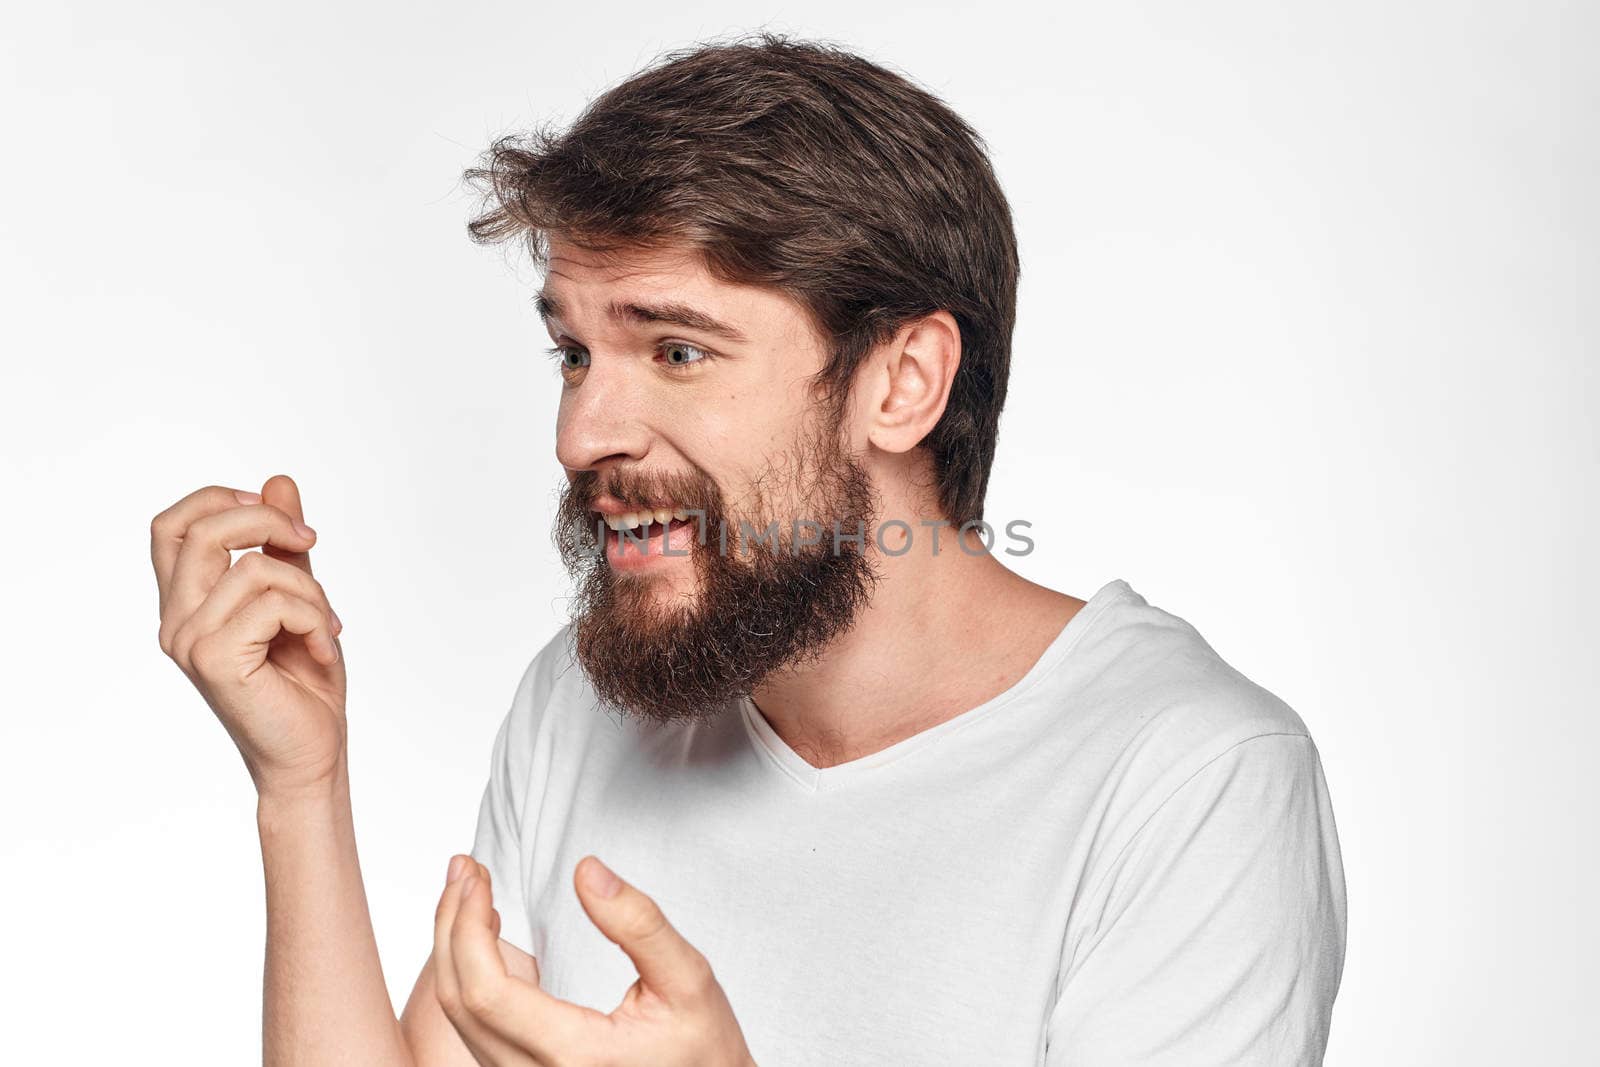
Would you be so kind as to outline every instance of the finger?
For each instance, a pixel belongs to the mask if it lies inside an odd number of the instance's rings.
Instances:
[[[459,903],[458,891],[464,877],[457,868],[466,865],[470,870],[470,862],[461,857],[453,857],[447,881],[436,909],[434,925],[434,946],[433,957],[436,965],[435,982],[436,996],[449,1014],[460,1001],[454,965],[450,950],[449,935]]]
[[[282,510],[296,523],[305,524],[303,507],[297,484],[287,475],[280,474],[270,478],[264,483],[261,494],[264,502]],[[313,573],[308,549],[277,545],[270,545],[263,549],[267,555],[287,562],[308,574]]]
[[[502,1036],[484,1025],[464,1002],[452,951],[451,934],[461,899],[461,890],[480,868],[469,856],[452,857],[451,870],[459,872],[446,885],[435,915],[433,962],[436,1000],[456,1031],[481,1062],[485,1059],[478,1052],[488,1053],[492,1062],[515,1063],[526,1059],[525,1055],[518,1056],[515,1047]]]
[[[342,628],[327,599],[325,591],[316,579],[289,564],[267,557],[259,552],[250,552],[243,555],[228,569],[188,620],[182,624],[174,635],[172,657],[185,669],[189,668],[189,651],[199,636],[219,629],[247,603],[269,589],[278,589],[314,604],[328,616],[330,636],[336,637]]]
[[[460,1001],[479,1023],[538,1057],[558,1063],[570,1062],[578,1054],[597,1054],[614,1042],[612,1019],[603,1013],[564,1001],[508,973],[491,923],[492,895],[487,872],[479,866],[482,877],[470,875],[464,879],[458,907],[451,920],[449,953],[454,965]]]
[[[151,522],[151,556],[158,583],[159,601],[162,606],[166,604],[172,576],[182,542],[190,525],[198,519],[243,504],[261,503],[260,494],[214,485],[210,485],[190,493],[157,515]]]
[[[189,527],[180,546],[161,623],[161,644],[170,654],[172,637],[195,611],[230,565],[232,550],[274,543],[308,547],[315,539],[315,532],[308,527],[296,528],[294,521],[283,510],[264,504],[239,505],[195,520]]]
[[[195,639],[189,651],[190,662],[194,670],[208,678],[244,681],[264,662],[266,647],[281,631],[304,635],[307,647],[314,659],[326,666],[332,666],[339,661],[339,651],[332,637],[326,613],[311,602],[277,589],[269,589],[246,604],[219,629]],[[240,670],[248,663],[250,670]]]
[[[654,900],[617,876],[594,855],[583,857],[574,872],[580,902],[598,929],[628,955],[646,986],[670,1003],[680,1003],[703,996],[715,983],[708,961],[668,921]]]

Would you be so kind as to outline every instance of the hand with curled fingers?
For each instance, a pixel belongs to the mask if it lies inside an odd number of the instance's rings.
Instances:
[[[674,929],[651,898],[618,877],[592,855],[577,864],[574,879],[580,902],[598,929],[632,959],[639,976],[610,1014],[556,998],[535,985],[509,974],[498,949],[499,915],[493,908],[489,872],[469,856],[455,856],[451,861],[447,883],[436,912],[433,960],[436,996],[442,1009],[477,1061],[486,1067],[753,1067],[754,1063],[731,1006],[708,961]]]
[[[320,583],[312,576],[309,551],[317,536],[304,523],[297,486],[285,475],[269,478],[259,495],[214,485],[193,492],[156,516],[151,525],[151,554],[159,589],[159,644],[194,684],[233,738],[262,796],[322,788],[334,781],[344,758],[346,673],[336,636],[342,628]],[[247,552],[231,563],[231,550],[261,546],[261,551]]]

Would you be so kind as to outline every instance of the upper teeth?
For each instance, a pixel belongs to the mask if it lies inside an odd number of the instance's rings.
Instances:
[[[635,529],[655,522],[663,524],[673,520],[686,521],[689,517],[687,509],[680,508],[674,509],[659,508],[651,510],[643,510],[603,516],[605,523],[612,531],[620,531],[624,529]]]

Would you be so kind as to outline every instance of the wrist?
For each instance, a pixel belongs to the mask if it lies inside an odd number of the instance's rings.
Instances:
[[[342,753],[336,763],[326,774],[300,781],[287,781],[258,785],[257,811],[258,819],[318,813],[349,806],[349,784],[347,764]]]

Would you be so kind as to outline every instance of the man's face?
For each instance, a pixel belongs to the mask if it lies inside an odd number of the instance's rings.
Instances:
[[[556,452],[570,480],[557,520],[557,543],[580,585],[573,606],[579,657],[602,699],[646,719],[679,720],[713,715],[772,673],[815,654],[850,625],[869,597],[873,568],[855,541],[833,539],[834,524],[847,535],[872,526],[873,486],[844,439],[846,425],[829,417],[813,393],[810,379],[824,364],[827,352],[800,305],[773,291],[719,281],[692,254],[641,251],[603,256],[554,239],[540,304],[560,361],[563,381]],[[792,524],[798,519],[820,524],[818,544],[797,544]],[[774,524],[777,541],[751,541]]]

